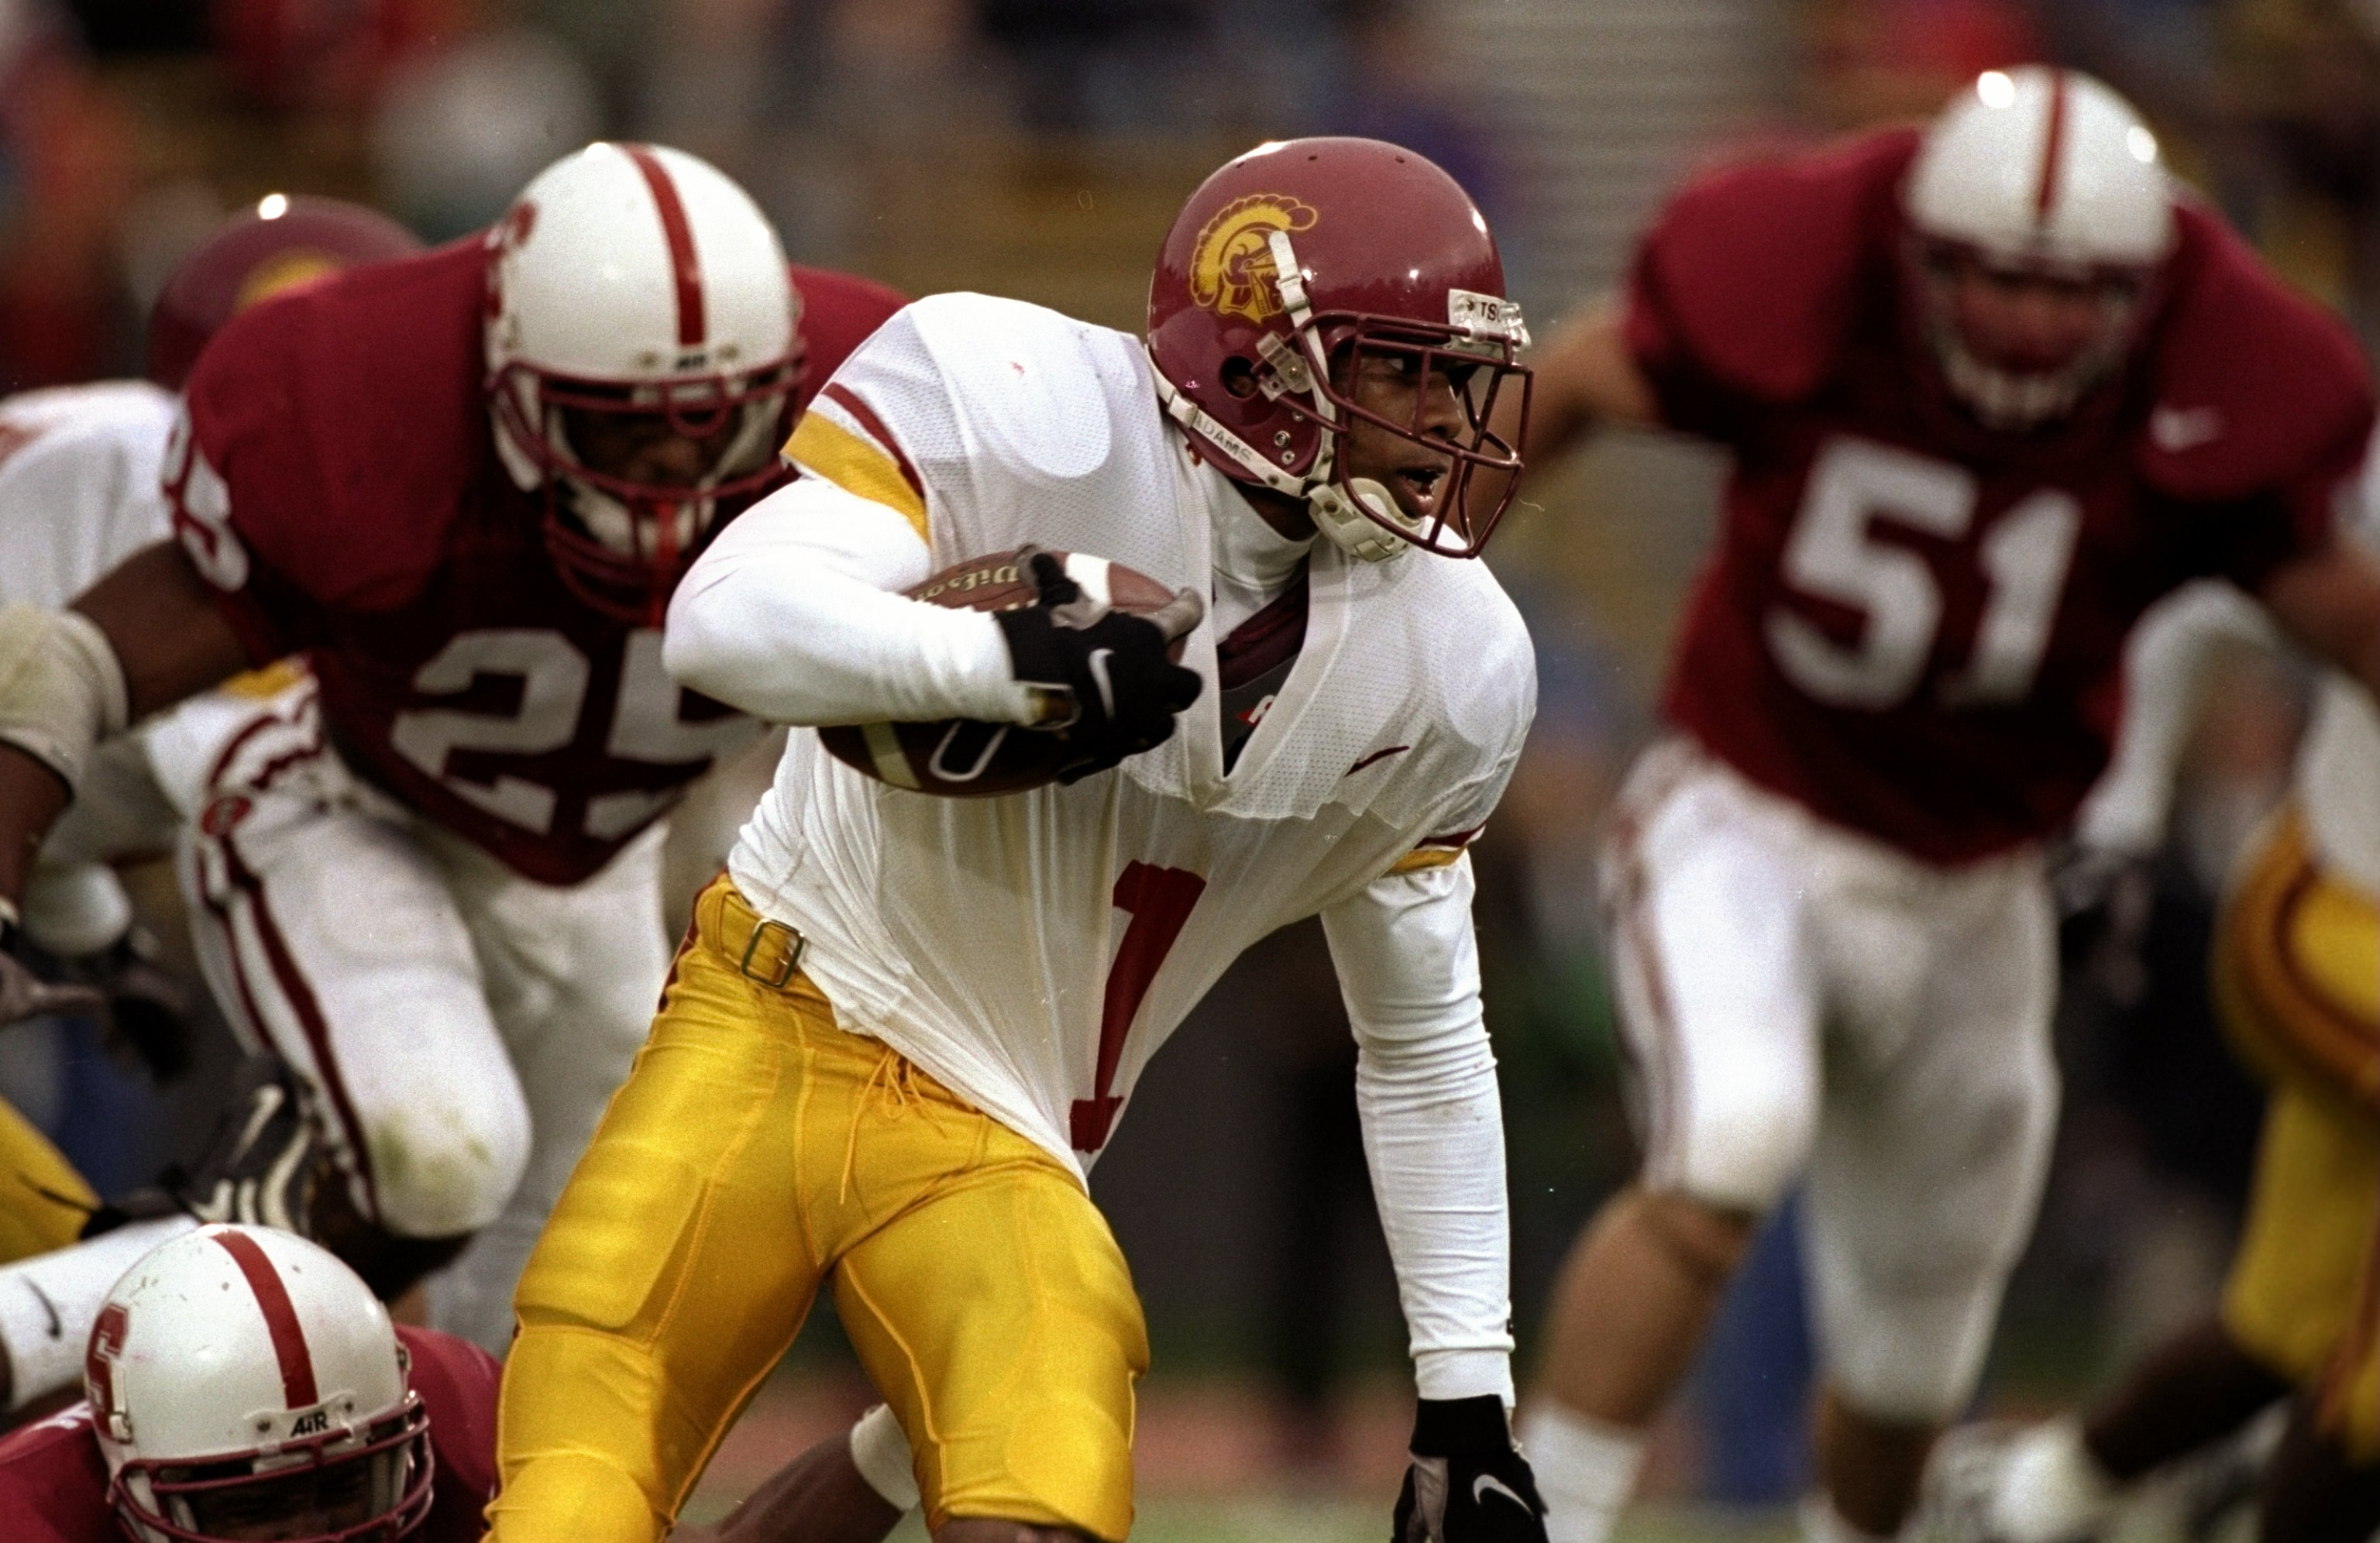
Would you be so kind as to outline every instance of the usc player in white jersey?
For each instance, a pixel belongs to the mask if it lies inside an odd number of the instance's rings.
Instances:
[[[1541,1539],[1534,1483],[1509,1435],[1508,1226],[1494,1064],[1481,1014],[1466,847],[1502,791],[1534,708],[1533,655],[1517,614],[1475,555],[1508,498],[1519,459],[1487,426],[1525,335],[1485,223],[1455,183],[1421,157],[1376,141],[1326,138],[1264,146],[1210,176],[1174,222],[1153,280],[1148,343],[1023,303],[957,293],[910,305],[850,357],[788,446],[805,475],[722,533],[672,603],[665,660],[682,682],[763,718],[806,725],[957,717],[1062,730],[1076,759],[1065,784],[989,799],[939,799],[869,780],[799,732],[722,878],[704,893],[648,1046],[573,1178],[523,1278],[503,1405],[496,1539],[647,1543],[662,1536],[744,1400],[789,1343],[821,1284],[909,1443],[928,1522],[939,1540],[1123,1538],[1130,1528],[1133,1394],[1148,1349],[1125,1265],[1084,1183],[1148,1059],[1242,949],[1292,919],[1322,916],[1362,1051],[1356,1088],[1422,1400],[1396,1528],[1402,1539]],[[900,593],[949,565],[1027,544],[1112,560],[1180,591],[1156,620],[1091,605],[1054,557],[1028,558],[1040,603],[994,615],[935,608]]]

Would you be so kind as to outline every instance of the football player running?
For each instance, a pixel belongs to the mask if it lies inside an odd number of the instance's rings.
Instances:
[[[1131,1436],[1146,1335],[1124,1263],[1084,1183],[1149,1057],[1240,951],[1288,920],[1320,913],[1361,1049],[1356,1091],[1421,1395],[1396,1534],[1402,1540],[1541,1537],[1533,1480],[1510,1438],[1507,1227],[1500,1108],[1478,991],[1466,846],[1497,803],[1534,707],[1533,655],[1515,611],[1475,556],[1509,496],[1518,457],[1487,426],[1525,335],[1484,220],[1454,182],[1420,156],[1369,140],[1269,143],[1218,170],[1176,218],[1152,279],[1148,343],[1023,303],[958,293],[912,304],[851,357],[788,446],[806,475],[732,526],[692,570],[671,608],[667,663],[688,685],[766,718],[807,725],[958,717],[1063,733],[1070,781],[996,798],[935,798],[869,779],[799,732],[722,877],[704,893],[647,1048],[574,1176],[523,1278],[504,1400],[495,1538],[646,1543],[662,1536],[744,1400],[789,1343],[822,1284],[908,1444],[928,1524],[941,1542],[1124,1537],[1132,1524]],[[1022,547],[1038,602],[995,614],[938,608],[901,593],[942,567]],[[1112,560],[1177,591],[1153,620],[1106,607],[1057,552]]]
[[[2368,686],[2380,683],[2380,564],[2333,536],[2333,505],[2362,458],[2374,415],[2363,362],[2341,326],[2279,284],[2211,213],[2177,194],[2137,114],[2100,82],[2067,71],[1986,72],[1923,132],[1888,129],[1821,152],[1721,172],[1678,195],[1644,240],[1626,298],[1565,329],[1539,360],[1539,455],[1597,419],[1696,431],[1735,452],[1720,537],[1693,598],[1665,696],[1671,735],[1643,757],[1621,799],[1602,869],[1623,1021],[1640,1080],[1644,1168],[1585,1233],[1564,1269],[1524,1438],[1546,1486],[1551,1537],[1600,1543],[1634,1484],[1646,1428],[1682,1376],[1760,1218],[1799,1183],[1824,1379],[1816,1417],[1821,1494],[1803,1513],[1813,1538],[1888,1538],[1904,1526],[1934,1434],[1973,1392],[2004,1282],[2034,1218],[2058,1096],[2047,1037],[2056,959],[2039,844],[2060,831],[2107,759],[2126,631],[2149,602],[2192,575],[2225,576],[2259,598],[2285,629]]]
[[[810,371],[821,377],[898,302],[874,285],[786,264],[774,230],[747,195],[706,163],[662,147],[600,143],[548,167],[487,236],[339,276],[237,316],[198,358],[163,473],[179,540],[138,552],[66,610],[22,613],[0,654],[0,898],[19,893],[28,847],[81,780],[94,744],[243,668],[301,652],[310,672],[269,702],[211,700],[150,734],[150,761],[190,826],[180,864],[208,981],[235,1026],[296,1068],[346,1182],[320,1185],[309,1227],[386,1297],[473,1245],[430,1289],[431,1318],[500,1353],[509,1338],[511,1287],[546,1209],[634,1051],[666,966],[650,828],[684,785],[759,726],[670,681],[660,666],[660,613],[692,554],[742,507],[784,478],[774,456]],[[33,990],[12,960],[0,998]]]
[[[2167,1340],[2089,1413],[2015,1431],[1985,1424],[1952,1433],[1936,1455],[1927,1507],[1945,1543],[2074,1543],[2106,1535],[2140,1480],[2224,1439],[2277,1400],[2292,1400],[2282,1441],[2259,1484],[2261,1543],[2364,1543],[2380,1525],[2380,714],[2350,682],[2325,678],[2299,757],[2290,796],[2242,855],[2216,931],[2216,1002],[2237,1051],[2271,1087],[2244,1231],[2217,1313]],[[2213,589],[2144,628],[2129,674],[2127,718],[2115,768],[2087,807],[2082,832],[2115,853],[2138,853],[2161,832],[2203,664],[2225,640],[2272,641],[2244,598]],[[2368,483],[2365,532],[2379,537]]]
[[[493,1488],[493,1426],[499,1367],[481,1348],[431,1330],[392,1326],[385,1310],[357,1275],[322,1247],[273,1228],[220,1225],[188,1233],[144,1254],[113,1285],[91,1317],[70,1326],[83,1355],[83,1401],[0,1440],[0,1537],[21,1543],[468,1543],[483,1535],[481,1510]]]

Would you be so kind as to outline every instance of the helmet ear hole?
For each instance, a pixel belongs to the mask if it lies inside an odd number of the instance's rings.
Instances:
[[[1225,359],[1219,371],[1218,378],[1224,390],[1235,398],[1245,400],[1256,396],[1261,388],[1255,362],[1242,355],[1233,355]]]

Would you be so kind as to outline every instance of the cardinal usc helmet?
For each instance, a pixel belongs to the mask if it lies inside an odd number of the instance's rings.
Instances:
[[[564,577],[585,601],[613,615],[657,621],[670,591],[714,525],[722,501],[759,491],[773,481],[802,369],[796,297],[776,231],[747,194],[716,168],[684,152],[648,144],[597,142],[549,167],[533,179],[486,237],[491,255],[485,342],[487,385],[499,455],[518,487],[546,492],[546,542]]]
[[[109,1291],[94,1324],[85,1363],[85,1386],[118,1521],[137,1543],[211,1543],[265,1536],[296,1543],[390,1543],[417,1530],[431,1506],[433,1470],[427,1409],[408,1386],[407,1357],[382,1306],[355,1273],[324,1249],[284,1231],[221,1224],[180,1235],[145,1255]]]
[[[423,245],[407,228],[374,210],[341,200],[273,194],[228,218],[173,269],[152,308],[148,331],[148,377],[169,390],[180,391],[205,344],[235,313],[266,298],[354,266],[411,255]]]
[[[1525,417],[1529,372],[1516,359],[1529,339],[1518,304],[1505,297],[1502,264],[1485,219],[1455,181],[1424,156],[1376,140],[1330,137],[1267,143],[1224,165],[1194,192],[1165,238],[1151,284],[1148,342],[1162,406],[1226,476],[1305,501],[1322,532],[1361,559],[1386,559],[1414,546],[1448,556],[1477,556],[1512,496],[1521,469],[1517,431],[1508,442],[1493,421],[1505,386],[1519,381],[1518,423]],[[1402,469],[1351,467],[1348,442],[1366,424],[1414,453]],[[1358,401],[1357,380],[1382,372],[1416,384],[1402,395],[1410,407],[1395,417]]]
[[[2154,135],[2131,106],[2104,83],[2072,70],[2033,66],[1982,74],[1927,128],[1903,188],[1920,326],[1953,394],[1989,426],[2022,430],[2064,414],[2119,363],[2135,337],[2176,237],[2173,189]],[[2061,338],[2055,324],[2029,340],[2006,333],[1995,340],[1962,282],[2010,286],[2031,283],[2068,300],[2074,322]]]

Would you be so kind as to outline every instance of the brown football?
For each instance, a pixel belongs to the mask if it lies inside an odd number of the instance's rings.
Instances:
[[[1022,791],[1051,783],[1072,756],[1062,735],[1029,730],[1016,725],[955,718],[933,722],[886,722],[820,728],[820,741],[831,754],[868,776],[897,786],[942,796],[991,796]],[[944,569],[907,591],[911,597],[946,607],[995,612],[1030,605],[1037,596],[1031,583],[1020,571],[1014,551],[984,555]],[[1050,550],[1087,594],[1130,614],[1146,614],[1164,607],[1173,593],[1155,579],[1106,559]],[[1184,645],[1178,638],[1168,651],[1178,662]]]

